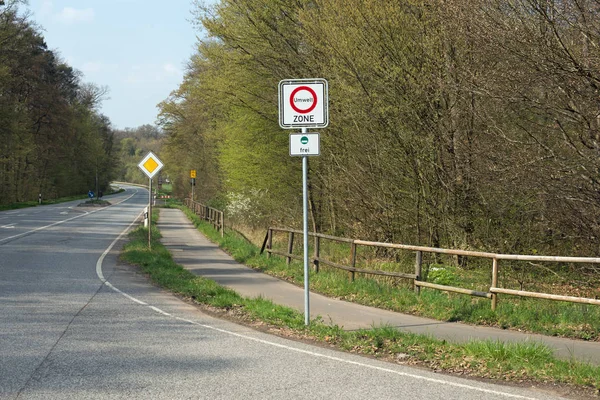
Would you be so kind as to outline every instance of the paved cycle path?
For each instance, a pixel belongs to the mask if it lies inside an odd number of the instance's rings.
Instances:
[[[325,322],[335,324],[348,330],[384,325],[390,325],[404,331],[420,334],[424,334],[454,342],[467,342],[471,340],[484,340],[488,339],[509,342],[537,341],[544,343],[553,349],[558,357],[566,359],[574,358],[596,364],[600,364],[600,342],[590,342],[545,336],[487,327],[481,327],[452,322],[446,322],[399,313],[361,305],[331,298],[311,292],[310,297],[311,319],[320,315]],[[244,297],[262,297],[271,299],[274,303],[287,306],[304,312],[304,289],[292,284],[249,268],[237,262],[198,231],[180,209],[161,209],[158,225],[163,237],[161,241],[171,252],[175,261],[194,273],[215,281],[234,290]]]

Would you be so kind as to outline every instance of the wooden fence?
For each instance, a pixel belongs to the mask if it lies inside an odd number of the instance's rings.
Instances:
[[[202,219],[207,221],[213,225],[216,230],[220,231],[222,237],[224,234],[224,228],[225,224],[224,219],[224,215],[223,211],[210,207],[198,202],[194,201],[189,198],[184,199],[184,204]]]
[[[492,310],[496,310],[499,293],[518,296],[596,305],[600,305],[600,300],[580,297],[556,295],[543,293],[506,289],[498,287],[499,260],[550,262],[600,264],[600,258],[517,255],[500,254],[461,250],[376,242],[337,237],[316,233],[309,233],[314,239],[314,252],[311,260],[317,273],[321,264],[348,271],[352,281],[357,273],[404,278],[413,280],[415,293],[419,294],[422,287],[463,294],[490,299]],[[492,263],[492,273],[490,289],[486,292],[431,283],[423,280],[422,271],[423,253],[430,253],[452,255],[490,259]],[[362,269],[356,267],[357,246],[364,246],[404,250],[415,252],[415,270],[414,274]],[[273,254],[285,257],[288,265],[292,259],[303,260],[303,256],[293,255],[293,248],[295,235],[303,235],[303,231],[284,228],[272,228],[268,229],[261,251],[261,255],[265,250],[268,257]],[[320,252],[320,243],[321,239],[350,244],[349,265],[342,265],[322,258]],[[273,250],[273,236],[275,232],[288,233],[288,241],[287,252],[281,252]]]

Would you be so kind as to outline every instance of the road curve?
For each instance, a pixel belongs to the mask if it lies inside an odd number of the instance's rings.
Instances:
[[[122,235],[138,217],[147,201],[147,191],[129,186],[126,192],[108,199],[114,206],[102,209],[76,207],[78,202],[0,213],[0,399],[319,399],[481,399],[555,399],[550,393],[488,384],[441,375],[274,337],[203,314],[192,306],[152,286],[132,268],[118,263],[117,253],[124,240]]]

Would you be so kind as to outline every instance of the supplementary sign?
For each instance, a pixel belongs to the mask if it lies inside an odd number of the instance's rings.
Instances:
[[[157,156],[150,151],[142,160],[137,166],[151,179],[162,169],[164,165]]]
[[[285,129],[302,128],[325,128],[328,124],[328,85],[326,79],[298,79],[296,80],[282,80],[279,84],[279,123],[281,127]]]
[[[318,133],[300,133],[298,134],[290,134],[290,156],[320,156],[320,138]]]

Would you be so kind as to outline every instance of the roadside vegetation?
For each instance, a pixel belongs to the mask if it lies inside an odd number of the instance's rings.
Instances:
[[[41,205],[47,205],[58,204],[78,200],[83,200],[88,199],[88,194],[81,194],[83,195],[70,196],[53,199],[43,199],[40,205],[38,201],[32,201],[13,203],[4,205],[0,205],[0,211],[26,208],[31,207],[35,207]],[[88,200],[84,203],[96,204],[101,205],[108,205],[109,202],[105,200],[97,200]],[[103,195],[109,195],[119,193],[123,191],[123,189],[115,190],[111,188]]]
[[[597,2],[580,8],[577,2],[542,2],[534,0],[416,1],[313,0],[309,1],[223,0],[207,6],[195,1],[196,23],[207,35],[192,56],[183,82],[160,106],[159,123],[166,136],[160,153],[178,198],[190,197],[189,170],[199,171],[194,199],[225,211],[227,222],[259,245],[268,226],[301,227],[301,166],[298,158],[289,157],[289,137],[278,124],[278,83],[281,79],[322,77],[329,81],[329,126],[321,131],[321,156],[309,158],[310,231],[337,236],[384,242],[512,254],[598,256],[600,232],[600,124],[598,102],[600,72],[600,8]],[[501,296],[497,312],[491,312],[489,301],[424,289],[418,298],[406,281],[360,276],[351,284],[344,273],[324,267],[311,277],[314,289],[331,296],[393,310],[437,318],[591,340],[600,339],[600,312],[598,307]],[[600,299],[600,269],[599,265],[511,262],[500,262],[500,283],[503,288]],[[424,257],[424,272],[428,282],[481,290],[490,287],[491,265],[470,258]],[[303,279],[301,265],[257,256],[256,250],[233,248],[231,236],[219,241],[233,254],[249,254],[244,263],[297,283]],[[362,253],[357,254],[363,267],[411,273],[413,260],[394,252]],[[334,260],[347,261],[349,249],[324,243],[321,250]],[[286,238],[279,237],[274,244],[285,250]]]
[[[159,243],[160,233],[154,225],[152,250],[148,249],[147,240],[148,236],[147,229],[140,227],[130,233],[130,242],[126,244],[121,255],[122,260],[139,267],[156,284],[197,303],[207,311],[278,335],[305,340],[310,340],[346,351],[402,364],[424,366],[436,371],[537,386],[561,386],[563,390],[582,392],[592,395],[600,388],[600,367],[573,361],[557,360],[550,349],[538,343],[506,344],[492,341],[474,342],[462,345],[454,344],[424,336],[405,333],[391,327],[377,327],[355,331],[345,331],[337,326],[332,326],[319,319],[314,320],[306,328],[303,315],[295,310],[274,304],[270,301],[260,298],[251,299],[242,297],[233,291],[220,286],[213,281],[195,275],[175,263],[167,249]],[[257,256],[257,249],[242,238],[229,231],[223,239],[207,223],[194,221],[214,241],[221,239],[221,244],[237,259],[251,263],[260,258],[262,262],[271,263],[276,261]]]
[[[301,162],[289,154],[289,137],[278,123],[278,83],[281,79],[322,77],[328,80],[330,125],[321,130],[321,157],[309,157],[310,230],[333,235],[375,241],[520,254],[597,256],[600,233],[600,128],[598,97],[600,77],[600,4],[594,3],[527,0],[386,1],[343,0],[277,1],[269,0],[219,1],[208,4],[196,0],[194,21],[207,36],[198,45],[182,83],[160,106],[159,123],[166,135],[160,154],[178,197],[190,197],[189,170],[199,172],[195,194],[199,202],[225,210],[228,220],[261,230],[271,225],[301,227]],[[590,275],[599,275],[600,267],[571,266],[570,280],[585,282]],[[541,275],[544,269],[526,265]]]
[[[106,192],[107,185],[114,177],[116,151],[110,119],[100,113],[100,106],[107,93],[107,88],[83,81],[82,74],[67,63],[56,50],[48,49],[42,30],[22,7],[25,2],[18,0],[0,1],[0,138],[0,206],[5,207],[19,207],[37,202],[40,192],[44,200],[75,196],[97,186]]]

